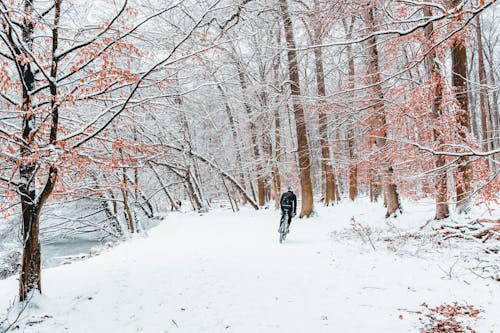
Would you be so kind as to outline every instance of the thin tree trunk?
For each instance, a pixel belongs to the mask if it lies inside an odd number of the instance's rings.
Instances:
[[[370,202],[378,202],[381,192],[380,181],[377,175],[376,176],[376,171],[372,168],[370,168],[369,173],[369,186]],[[384,203],[384,207],[386,206]]]
[[[188,154],[185,158],[185,168],[186,174],[181,176],[186,182],[189,195],[191,198],[196,210],[201,211],[207,210],[209,205],[208,202],[203,199],[203,195],[199,181],[200,175],[197,160],[193,159],[191,154]],[[186,113],[181,110],[179,113],[180,120],[184,134],[184,138],[189,149],[191,152],[193,148],[193,140],[190,125],[186,116]],[[175,101],[179,106],[183,105],[183,100],[180,94],[176,96]]]
[[[275,106],[274,109],[274,140],[275,144],[274,148],[273,171],[273,187],[275,199],[275,207],[277,210],[280,206],[281,186],[281,178],[279,169],[281,157],[281,121],[280,116],[279,107]],[[277,51],[276,55],[273,60],[273,67],[274,83],[276,87],[283,88],[280,82],[279,76],[279,72],[281,61],[281,51]],[[277,45],[281,45],[281,31],[279,28],[276,33],[277,35]]]
[[[117,217],[113,212],[112,208],[114,208],[110,204],[110,200],[103,195],[100,195],[101,200],[101,205],[105,213],[106,217],[114,231],[112,234],[118,239],[122,237],[123,235],[122,229]]]
[[[239,138],[237,132],[237,130],[232,111],[227,100],[225,93],[221,85],[219,83],[217,86],[224,100],[225,109],[228,119],[230,127],[234,145],[236,153],[236,165],[238,169],[239,173],[238,175],[240,184],[241,184],[245,190],[245,178],[243,172],[243,165],[241,155],[241,150]],[[246,198],[243,196],[243,203],[246,203]]]
[[[326,105],[324,98],[326,95],[326,90],[324,74],[324,70],[322,56],[322,48],[314,48],[314,55],[316,74],[316,82],[317,94],[320,98],[319,103],[319,110],[318,114],[319,118],[319,129],[321,153],[321,168],[323,175],[322,180],[325,180],[324,193],[324,203],[327,207],[335,201],[335,177],[331,163],[330,151],[330,147],[327,130],[327,115],[324,109]],[[313,36],[312,36],[314,44],[319,45],[322,43],[321,32],[321,26],[317,22],[313,22],[315,27]],[[314,0],[315,7],[319,9],[319,0]]]
[[[492,138],[494,149],[500,147],[500,113],[498,107],[498,90],[494,88],[491,93],[492,99],[490,116],[492,124],[492,131],[493,129]],[[494,61],[492,57],[489,61],[489,71],[490,83],[489,81],[490,86],[495,87],[496,85]],[[496,154],[495,159],[498,163],[500,160],[500,154]]]
[[[340,137],[341,133],[341,129],[342,128],[338,127],[334,130],[335,138],[335,143],[333,147],[333,159],[336,160],[340,160],[340,145],[341,139]],[[334,199],[337,202],[339,202],[341,197],[340,191],[341,187],[341,175],[340,175],[333,177]],[[334,121],[335,123],[339,123],[339,116],[338,114],[334,116]],[[333,170],[332,172],[335,174]]]
[[[172,207],[177,211],[178,211],[180,207],[177,204],[171,195],[167,188],[164,184],[158,172],[151,162],[148,162],[148,164],[153,172],[164,193],[166,197],[169,201],[171,206]],[[168,207],[166,207],[166,210],[168,210]]]
[[[266,87],[268,86],[266,76],[265,65],[261,65],[259,68],[259,73],[261,89],[259,95],[259,100],[261,108],[261,114],[264,118],[264,121],[260,121],[261,129],[260,129],[263,154],[266,158],[266,160],[272,161],[273,157],[272,138],[271,132],[272,132],[271,116],[269,108],[269,94]],[[271,177],[271,183],[267,172],[264,176],[264,171],[267,171],[270,166],[271,172],[273,163],[267,162],[268,168],[264,168],[262,176],[264,184],[265,196],[265,204],[271,199],[271,195],[276,202],[277,197],[272,189],[273,187],[273,177]]]
[[[433,87],[432,115],[435,123],[433,130],[433,140],[439,144],[440,146],[444,144],[444,140],[441,131],[437,126],[438,121],[442,116],[442,110],[441,106],[442,100],[443,85],[444,79],[441,73],[441,70],[435,58],[436,56],[435,52],[433,49],[428,55],[425,62],[426,66],[427,76]],[[435,198],[436,206],[435,219],[440,220],[448,217],[449,215],[447,179],[447,174],[445,169],[446,159],[444,155],[437,155],[434,162],[437,175],[435,178],[436,189]],[[426,38],[428,41],[432,40],[434,31],[433,23],[429,23],[426,27],[424,31]],[[424,15],[428,17],[432,17],[432,10],[429,6],[424,9]]]
[[[154,210],[149,200],[140,188],[138,183],[139,179],[138,174],[138,167],[133,167],[132,169],[134,173],[134,178],[132,179],[127,173],[126,176],[129,183],[134,184],[134,191],[129,191],[132,196],[133,196],[134,200],[134,205],[139,207],[149,219],[154,217]],[[142,198],[142,203],[138,200]]]
[[[348,138],[348,145],[350,165],[349,168],[349,198],[353,201],[355,200],[358,194],[357,181],[357,166],[355,153],[354,126],[351,120],[347,129]]]
[[[256,193],[255,195],[255,188],[252,181],[250,179],[249,181],[249,185],[253,200],[254,202],[255,200],[258,204]]]
[[[194,187],[195,193],[201,204],[201,208],[200,212],[204,212],[208,211],[208,208],[210,208],[210,203],[207,198],[206,199],[202,189],[199,178],[191,169],[188,168],[188,170],[191,170],[190,173],[190,179]],[[195,160],[197,166],[198,162],[199,161]]]
[[[202,201],[198,195],[198,194],[193,183],[193,182],[192,178],[191,180],[192,174],[190,170],[190,166],[186,166],[186,173],[184,177],[186,181],[189,193],[191,199],[195,205],[195,209],[198,211],[202,211],[203,209],[203,205]]]
[[[357,183],[357,167],[355,149],[355,140],[354,121],[351,119],[348,124],[347,133],[347,138],[349,158],[349,197],[353,202],[357,196],[358,192]],[[352,44],[347,45],[348,65],[348,78],[347,89],[351,91],[355,88],[355,66],[353,54],[352,49]],[[344,27],[346,31],[346,39],[351,39],[352,32],[354,25],[354,15],[351,19],[350,25],[348,27],[346,20],[343,20]],[[349,93],[349,97],[353,98],[353,93]]]
[[[376,99],[374,106],[374,128],[377,129],[373,131],[375,144],[380,151],[385,147],[387,141],[384,96],[382,92],[378,53],[375,36],[368,38],[369,46],[369,56],[370,56],[368,69],[370,78],[370,82],[373,87],[373,92]],[[401,210],[399,195],[397,191],[397,187],[392,178],[394,173],[390,161],[390,157],[385,157],[382,163],[381,170],[383,174],[383,185],[384,195],[387,205],[386,218]],[[365,10],[365,19],[370,32],[373,32],[375,27],[372,4]]]
[[[310,162],[309,149],[307,139],[307,131],[304,114],[303,106],[300,100],[301,94],[300,82],[298,70],[298,65],[292,23],[288,10],[287,0],[279,0],[281,14],[284,26],[287,45],[288,66],[291,85],[291,93],[293,105],[296,127],[300,175],[301,181],[302,203],[300,217],[309,217],[313,211],[313,196],[310,172]]]
[[[115,216],[118,214],[117,201],[112,190],[109,190],[109,192],[112,202],[113,212]]]
[[[256,169],[257,187],[258,203],[259,207],[263,207],[265,204],[265,185],[264,181],[263,172],[260,159],[260,155],[257,137],[255,120],[253,118],[253,114],[250,105],[247,100],[246,94],[248,93],[247,88],[245,77],[241,63],[240,65],[237,61],[236,65],[241,88],[242,90],[244,105],[244,107],[249,119],[249,129],[251,137],[252,148]],[[252,190],[253,192],[253,185]]]
[[[480,119],[478,120],[477,114],[478,110],[476,96],[471,89],[467,89],[468,109],[469,117],[471,125],[471,133],[473,137],[478,141],[476,142],[481,142],[481,133],[480,129],[481,124],[480,123]],[[470,52],[470,58],[467,73],[468,78],[472,77],[472,73],[474,66],[474,62],[475,52]]]
[[[114,232],[110,233],[118,239],[123,236],[123,232],[122,227],[118,219],[117,214],[116,201],[113,193],[111,189],[108,189],[107,192],[109,195],[109,197],[104,194],[106,193],[98,194],[101,200],[101,204],[103,208],[107,218]],[[90,175],[95,182],[95,186],[99,186],[100,182],[95,173]],[[106,175],[102,174],[104,181],[106,181]]]
[[[122,194],[123,201],[125,214],[126,221],[127,221],[130,233],[135,233],[134,220],[133,216],[131,213],[130,207],[128,201],[127,181],[126,170],[125,168],[122,168],[122,185],[120,189]]]
[[[268,162],[268,168],[271,169],[270,175],[267,175],[264,180],[266,197],[266,205],[272,198],[275,202],[277,198],[274,189],[274,178],[272,170],[272,162]],[[273,148],[271,138],[272,125],[268,125],[270,126],[265,127],[266,132],[264,135],[264,140],[263,144],[264,152],[266,153],[268,161],[272,161],[274,156],[273,152]]]
[[[203,189],[203,180],[201,176],[199,165],[199,163],[195,158],[193,161],[191,172],[192,175],[191,178],[193,181],[196,191],[197,192],[201,202],[202,202],[202,211],[206,211],[210,208],[210,204],[209,200],[205,196]]]
[[[275,200],[275,208],[278,209],[280,205],[279,201],[281,193],[281,178],[279,170],[279,165],[281,157],[281,133],[280,128],[281,124],[279,112],[279,109],[276,107],[274,111],[275,138],[275,148],[274,155],[275,153],[273,164],[273,181]]]
[[[233,212],[239,211],[238,210],[237,204],[235,207],[235,202],[233,205],[233,200],[230,193],[229,189],[225,182],[224,178],[221,175],[221,181],[224,186],[224,187],[226,191],[227,196]]]
[[[493,150],[494,146],[492,138],[493,128],[493,124],[492,126],[488,95],[486,89],[488,83],[487,80],[484,59],[482,38],[481,21],[479,14],[476,18],[476,36],[478,44],[478,68],[480,83],[480,95],[481,117],[482,141],[482,147],[484,151]],[[494,167],[491,160],[488,160],[488,169],[493,171]]]

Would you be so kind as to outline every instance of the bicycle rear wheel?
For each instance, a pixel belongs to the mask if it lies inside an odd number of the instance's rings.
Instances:
[[[280,222],[280,226],[279,230],[280,236],[279,240],[281,244],[286,238],[286,236],[288,232],[288,211],[284,211],[286,212],[282,215]]]

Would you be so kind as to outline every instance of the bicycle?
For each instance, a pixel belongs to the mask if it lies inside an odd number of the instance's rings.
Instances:
[[[279,242],[282,243],[286,238],[286,236],[289,232],[289,222],[288,224],[289,216],[289,210],[284,210],[284,212],[281,218],[280,223],[279,231],[280,235]]]

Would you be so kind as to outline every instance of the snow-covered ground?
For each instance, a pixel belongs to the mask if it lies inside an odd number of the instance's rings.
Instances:
[[[293,221],[290,234],[284,244],[279,244],[277,228],[279,213],[273,210],[254,211],[246,208],[236,214],[221,209],[202,215],[192,213],[170,214],[160,225],[149,231],[149,236],[132,239],[89,259],[43,271],[43,295],[36,295],[17,323],[22,332],[282,332],[418,332],[422,325],[422,302],[434,306],[455,301],[472,305],[482,311],[472,323],[477,332],[500,332],[500,283],[494,279],[500,265],[499,254],[488,254],[483,251],[484,244],[457,240],[439,241],[430,237],[431,226],[419,229],[432,215],[432,205],[406,203],[406,214],[398,219],[385,221],[383,208],[361,200],[355,204],[346,201],[340,205],[328,208],[317,206],[318,215],[310,219]],[[17,280],[12,277],[0,282],[0,315],[16,297]],[[485,215],[477,207],[475,216]],[[14,319],[16,311],[11,311],[9,318]],[[499,211],[494,209],[491,214],[498,217]]]

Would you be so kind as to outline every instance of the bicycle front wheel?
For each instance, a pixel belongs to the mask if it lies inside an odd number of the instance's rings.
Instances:
[[[282,216],[280,223],[279,234],[280,232],[280,238],[279,240],[281,244],[285,239],[287,234],[288,220],[288,212],[285,212]]]

